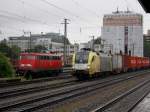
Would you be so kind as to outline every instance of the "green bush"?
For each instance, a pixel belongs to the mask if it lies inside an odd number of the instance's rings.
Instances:
[[[0,77],[13,77],[14,74],[14,70],[12,66],[7,57],[5,57],[1,52],[0,55]]]

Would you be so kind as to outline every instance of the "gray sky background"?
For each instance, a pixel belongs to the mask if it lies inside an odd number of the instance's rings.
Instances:
[[[43,33],[50,32],[59,32],[63,35],[63,27],[62,23],[64,18],[66,18],[70,19],[68,27],[68,37],[69,39],[72,43],[77,42],[86,42],[91,39],[89,36],[93,35],[97,36],[96,37],[101,35],[101,31],[103,15],[117,10],[117,6],[120,11],[122,11],[127,10],[127,6],[130,11],[132,11],[143,14],[144,20],[144,33],[146,33],[147,29],[150,29],[150,15],[145,13],[141,6],[140,5],[137,0],[0,0],[0,40],[6,37],[10,36],[23,35],[23,31],[30,31],[35,34],[36,33],[45,32]]]

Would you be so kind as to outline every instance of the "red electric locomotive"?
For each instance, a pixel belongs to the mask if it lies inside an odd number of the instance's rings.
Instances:
[[[27,75],[27,78],[30,74],[30,78],[32,74],[32,77],[34,73],[34,77],[37,73],[44,74],[42,75],[47,74],[51,74],[51,75],[55,73],[56,74],[57,72],[57,74],[62,71],[63,64],[63,60],[62,60],[61,56],[55,54],[49,53],[22,53],[20,54],[19,65],[18,70],[20,74]]]

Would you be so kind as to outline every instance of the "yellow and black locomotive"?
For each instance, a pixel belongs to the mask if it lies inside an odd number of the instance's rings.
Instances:
[[[90,78],[95,77],[95,76],[101,74],[99,73],[110,72],[112,71],[111,58],[111,55],[106,54],[102,53],[98,52],[100,53],[95,52],[91,50],[81,49],[83,50],[81,50],[73,55],[73,75],[80,79]]]

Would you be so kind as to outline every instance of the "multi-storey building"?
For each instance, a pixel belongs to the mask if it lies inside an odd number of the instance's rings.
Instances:
[[[45,47],[49,50],[53,50],[51,49],[55,50],[59,48],[62,48],[63,46],[63,36],[57,33],[50,33],[46,34],[35,34],[27,37],[27,36],[11,37],[10,36],[8,42],[9,46],[16,45],[21,48],[22,51],[24,51],[28,49],[32,49],[37,45],[41,45]]]
[[[36,45],[40,45],[45,47],[49,51],[54,51],[62,55],[63,55],[64,49],[64,36],[59,34],[60,33],[49,33],[45,34],[35,34],[27,37],[27,36],[11,37],[10,36],[8,42],[9,46],[17,45],[16,46],[20,47],[22,51],[24,51],[28,49],[33,49]],[[71,55],[78,50],[78,46],[77,44],[73,45],[72,46],[67,38],[66,40],[66,53],[67,55]]]
[[[104,15],[103,20],[102,34],[102,38],[105,40],[105,44],[112,47],[109,47],[112,49],[106,49],[114,53],[118,53],[122,52],[124,54],[129,54],[139,56],[143,56],[143,16],[140,14],[129,11],[121,12],[123,11],[117,11],[110,14],[108,14]]]

